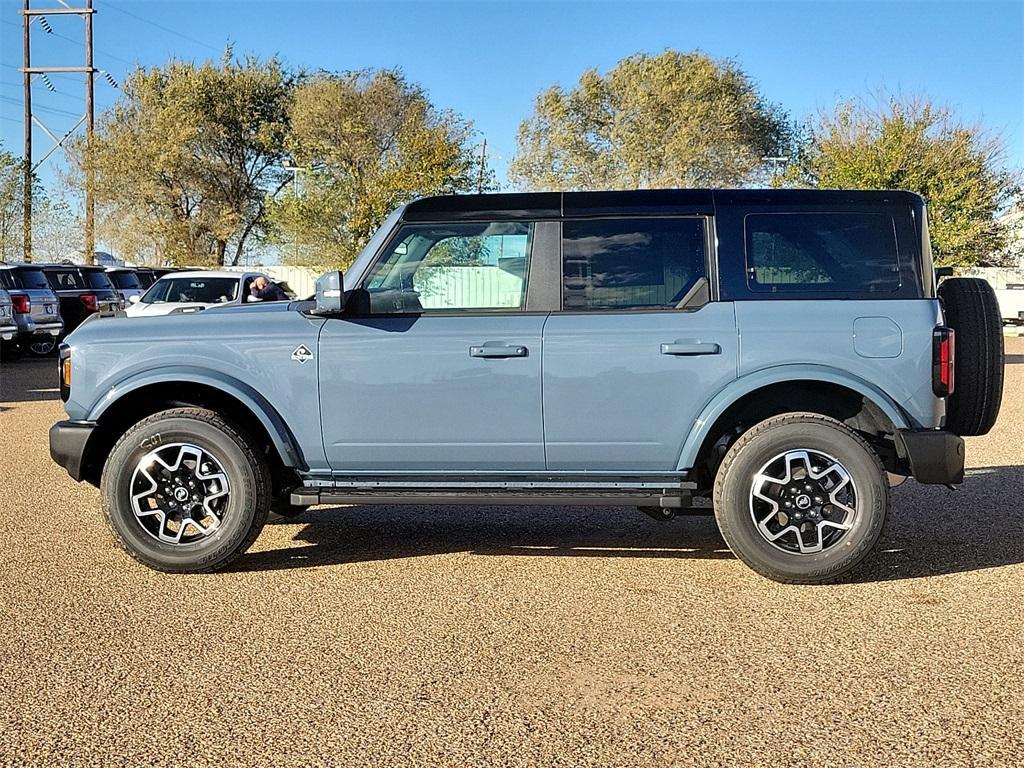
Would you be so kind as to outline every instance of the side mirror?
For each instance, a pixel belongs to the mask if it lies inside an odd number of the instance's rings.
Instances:
[[[315,301],[316,305],[313,314],[326,316],[337,315],[341,313],[344,307],[344,282],[342,273],[338,271],[333,271],[325,274],[316,281]]]
[[[132,304],[138,304],[141,298],[139,295],[131,295],[129,298],[129,303]]]

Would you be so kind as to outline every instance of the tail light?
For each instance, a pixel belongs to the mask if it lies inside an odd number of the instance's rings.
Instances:
[[[31,310],[31,300],[29,296],[25,294],[16,294],[11,296],[14,314],[30,314]]]
[[[79,297],[82,304],[85,309],[90,312],[94,312],[98,311],[98,304],[96,296],[93,294],[84,294]]]
[[[933,385],[933,390],[937,397],[947,397],[953,393],[955,384],[954,375],[955,353],[955,333],[953,329],[946,327],[937,327],[933,335],[933,355],[932,359]]]

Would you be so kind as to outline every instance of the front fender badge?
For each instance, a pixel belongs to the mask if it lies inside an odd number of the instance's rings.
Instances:
[[[313,353],[304,345],[300,345],[291,353],[291,359],[301,364],[303,364],[314,357]]]

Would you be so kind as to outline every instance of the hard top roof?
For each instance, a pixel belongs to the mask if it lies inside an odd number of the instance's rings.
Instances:
[[[712,214],[716,205],[755,203],[784,205],[803,204],[897,203],[919,205],[923,202],[919,196],[911,192],[892,190],[749,189],[656,189],[648,190],[578,192],[543,192],[437,196],[418,199],[406,205],[402,218],[407,221],[469,220],[496,216],[509,219],[544,218],[633,214],[661,215],[681,212]]]

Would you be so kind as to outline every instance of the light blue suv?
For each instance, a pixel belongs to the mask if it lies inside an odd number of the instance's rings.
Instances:
[[[436,197],[410,202],[389,217],[348,271],[321,277],[315,301],[211,309],[189,316],[90,319],[68,338],[60,357],[61,389],[69,419],[51,429],[51,454],[73,477],[99,485],[113,533],[130,554],[153,568],[177,572],[219,569],[255,540],[270,509],[286,512],[317,504],[602,504],[635,506],[660,520],[694,510],[693,496],[710,497],[723,535],[735,554],[760,573],[780,581],[817,583],[837,578],[856,566],[875,545],[887,515],[891,476],[913,475],[919,482],[953,484],[963,479],[965,435],[986,433],[998,414],[1002,383],[1002,335],[993,292],[981,281],[953,279],[936,286],[922,199],[905,192],[669,190]]]

